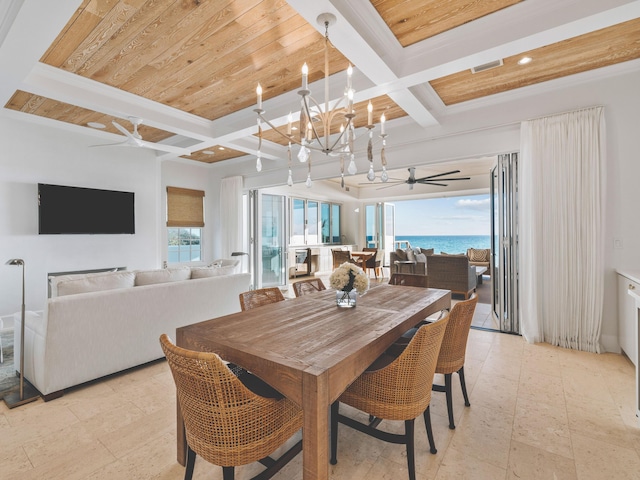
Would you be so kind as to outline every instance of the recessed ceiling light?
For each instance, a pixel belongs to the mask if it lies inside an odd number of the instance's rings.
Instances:
[[[219,150],[225,150],[225,147],[219,146],[221,147],[218,147]]]
[[[214,155],[215,153],[214,151],[208,150],[203,150],[202,153],[206,155]]]
[[[524,65],[529,63],[533,60],[532,59],[531,57],[526,57],[526,56],[522,58],[518,61],[519,66],[520,65]]]
[[[93,128],[100,129],[104,129],[105,127],[105,125],[101,123],[97,122],[88,122],[87,125]]]

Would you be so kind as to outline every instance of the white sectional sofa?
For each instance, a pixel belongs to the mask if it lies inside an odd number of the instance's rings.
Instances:
[[[232,273],[235,268],[217,266],[146,271],[122,271],[96,274],[72,275],[52,279],[52,295],[41,315],[27,311],[25,325],[25,378],[39,390],[46,400],[62,396],[64,389],[164,357],[159,342],[160,334],[165,333],[175,339],[176,328],[182,326],[240,311],[238,295],[250,288],[250,273]],[[20,314],[16,321],[15,358],[19,358]]]

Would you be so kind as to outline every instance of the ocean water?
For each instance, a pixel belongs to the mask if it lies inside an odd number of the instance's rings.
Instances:
[[[445,252],[451,254],[461,253],[465,254],[468,248],[475,248],[479,249],[486,248],[490,248],[491,237],[488,235],[471,235],[449,236],[408,236],[396,235],[395,241],[409,241],[411,246],[415,248],[419,247],[427,249],[433,248],[435,253]]]

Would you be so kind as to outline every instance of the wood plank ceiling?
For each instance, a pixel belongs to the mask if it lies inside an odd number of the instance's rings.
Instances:
[[[305,62],[310,65],[309,82],[324,78],[324,36],[284,0],[84,0],[39,61],[45,64],[211,121],[248,109],[256,103],[255,85],[261,82],[264,101],[298,89],[300,84],[300,66]],[[475,74],[467,70],[431,80],[427,85],[447,106],[601,67],[640,58],[640,20],[636,19],[503,59],[504,66]],[[431,0],[427,1],[371,0],[371,5],[403,47],[408,47],[516,5],[523,0]],[[130,129],[126,117],[137,112],[125,112],[119,117],[18,89],[4,107],[81,126],[92,122],[103,123],[109,133],[120,134],[110,123],[115,120]],[[185,158],[208,163],[246,155],[245,151],[227,145],[207,145]],[[376,120],[383,111],[389,121],[408,114],[388,96],[377,94],[373,100],[376,106]],[[138,129],[144,140],[159,143],[174,136],[175,132],[143,125]],[[350,62],[337,48],[330,48],[329,76],[345,70]],[[364,124],[367,99],[356,103],[358,128]],[[274,132],[264,132],[264,139],[281,144],[287,143]],[[525,54],[534,60],[524,67],[516,62]]]

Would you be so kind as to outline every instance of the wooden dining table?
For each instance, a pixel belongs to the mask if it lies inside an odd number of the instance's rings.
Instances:
[[[375,252],[367,251],[351,251],[350,253],[352,257],[353,257],[357,258],[361,265],[360,265],[363,270],[366,271],[366,263],[368,259],[372,258],[375,254]]]
[[[303,408],[303,480],[327,480],[329,473],[329,407],[340,395],[369,365],[406,331],[431,314],[451,307],[451,294],[449,290],[430,289],[382,284],[376,284],[365,294],[358,297],[356,308],[340,308],[336,306],[334,290],[325,290],[176,329],[176,345],[192,350],[216,352],[224,359],[246,368]],[[182,417],[178,404],[177,415],[177,444],[178,462],[184,466],[186,458],[186,441]]]

